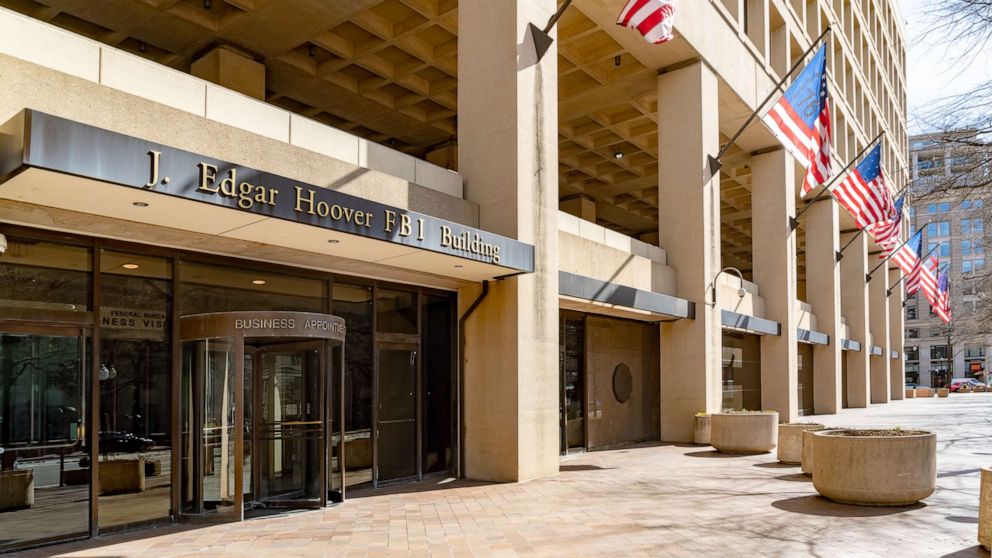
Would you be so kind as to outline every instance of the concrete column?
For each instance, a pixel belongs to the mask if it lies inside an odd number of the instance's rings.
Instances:
[[[868,270],[867,239],[862,233],[845,252],[841,264],[841,313],[847,320],[850,332],[850,338],[861,343],[862,351],[848,351],[846,355],[848,367],[848,405],[852,408],[863,408],[868,406],[870,400],[869,365],[870,344],[868,318],[868,286],[865,279]],[[841,236],[840,241],[842,245],[846,244],[854,233]]]
[[[840,264],[834,256],[839,249],[839,220],[838,205],[831,201],[813,204],[806,214],[806,259],[807,299],[817,319],[817,330],[830,336],[830,345],[814,345],[813,350],[814,414],[835,414],[842,408],[842,345]]]
[[[905,361],[904,346],[905,334],[903,301],[905,292],[904,284],[900,282],[902,275],[898,269],[889,269],[889,285],[896,285],[888,299],[889,307],[889,350],[899,352],[899,359],[890,361],[890,398],[894,400],[904,399],[905,391]]]
[[[791,422],[798,417],[798,343],[797,338],[798,316],[796,308],[796,233],[790,228],[790,216],[795,216],[795,165],[793,159],[783,149],[753,156],[751,160],[752,176],[752,249],[753,277],[765,302],[765,317],[781,324],[780,336],[761,336],[760,347],[762,408],[778,411],[781,422]]]
[[[465,197],[479,204],[481,228],[535,245],[535,272],[493,282],[490,293],[466,324],[464,359],[463,434],[464,473],[468,478],[499,481],[518,481],[558,472],[559,425],[557,219],[558,212],[557,87],[557,41],[538,63],[528,29],[528,22],[542,28],[556,9],[555,0],[518,0],[511,2],[484,0],[462,0],[459,11],[458,67],[459,169],[465,179]],[[479,287],[462,289],[463,308],[474,299]]]
[[[695,412],[716,412],[721,407],[722,357],[722,331],[720,310],[711,304],[715,276],[721,268],[720,231],[720,192],[718,179],[709,177],[706,158],[719,150],[719,111],[717,78],[707,66],[698,62],[658,76],[659,178],[659,228],[660,246],[666,250],[668,264],[677,270],[677,296],[695,302],[695,318],[661,325],[661,432],[663,441],[692,441]]]
[[[871,385],[870,394],[872,403],[888,403],[890,398],[890,366],[889,345],[889,308],[887,294],[889,276],[886,263],[875,272],[869,285],[869,325],[875,345],[880,346],[883,352],[881,357],[871,357],[870,362],[870,381]]]

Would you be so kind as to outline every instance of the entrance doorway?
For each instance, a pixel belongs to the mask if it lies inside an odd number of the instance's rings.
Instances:
[[[420,475],[419,463],[418,408],[418,362],[417,345],[409,344],[379,343],[378,352],[376,430],[376,457],[377,483],[416,478]]]
[[[3,489],[0,501],[0,553],[26,544],[87,535],[91,528],[90,485],[91,442],[86,439],[89,410],[87,404],[91,382],[89,377],[90,337],[88,328],[35,326],[0,321],[0,485]]]
[[[183,357],[181,395],[181,508],[184,514],[214,514],[218,519],[237,520],[259,508],[314,508],[343,500],[341,461],[342,450],[341,389],[345,324],[342,319],[329,315],[289,312],[230,312],[182,317],[181,326]]]

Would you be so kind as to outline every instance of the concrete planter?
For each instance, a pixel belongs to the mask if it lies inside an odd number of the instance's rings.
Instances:
[[[905,398],[915,398],[917,397],[915,389],[906,389],[905,392]]]
[[[9,470],[0,472],[0,511],[4,511],[31,507],[34,503],[34,487],[33,470]]]
[[[937,396],[941,398],[947,398],[949,395],[949,389],[945,388],[939,388],[935,391],[937,392]]]
[[[801,433],[801,469],[803,474],[811,476],[812,474],[813,452],[813,433],[819,430],[823,430],[829,428],[825,426],[815,430],[811,429],[803,430]]]
[[[711,418],[711,431],[710,444],[717,450],[723,453],[767,453],[776,447],[778,436],[778,413],[774,411],[757,411],[751,412],[732,412],[714,413]]]
[[[851,504],[877,506],[896,506],[912,504],[929,496],[936,488],[936,437],[934,433],[922,431],[846,430],[822,430],[813,434],[813,454],[812,473],[814,486],[820,494],[834,501]]]
[[[694,439],[694,443],[704,445],[709,445],[711,438],[711,415],[707,414],[697,414],[695,418]]]
[[[815,431],[823,429],[825,425],[814,423],[791,423],[778,425],[778,433],[777,456],[779,462],[789,464],[801,464],[802,460],[803,444],[803,432],[807,430]]]
[[[99,466],[99,486],[101,494],[106,495],[135,492],[141,492],[145,490],[145,474],[144,457],[134,459],[119,459],[100,461]]]
[[[916,389],[916,398],[926,398],[933,397],[934,393],[932,389],[930,388],[921,387]]]
[[[986,467],[981,470],[981,481],[979,515],[978,540],[987,550],[992,550],[992,467]]]

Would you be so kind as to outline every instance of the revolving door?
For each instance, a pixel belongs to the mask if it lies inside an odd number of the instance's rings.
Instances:
[[[343,500],[343,452],[342,387],[344,320],[335,316],[294,312],[229,312],[181,317],[182,363],[181,395],[180,502],[184,516],[210,516],[223,520],[238,520],[260,508],[315,508]]]

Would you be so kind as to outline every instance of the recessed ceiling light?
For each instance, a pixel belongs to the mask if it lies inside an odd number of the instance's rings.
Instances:
[[[328,240],[328,243],[332,244],[336,244],[340,242],[340,240],[335,239],[332,239]]]
[[[458,264],[454,265],[454,268],[461,268],[465,267],[461,264]]]
[[[615,150],[614,157],[617,159],[621,159],[624,157],[624,153],[622,151],[618,150],[616,152]]]
[[[122,265],[123,268],[131,270],[137,269],[141,266],[140,265],[135,263],[126,263]]]
[[[144,202],[133,202],[133,204],[132,205],[136,207],[147,207],[148,205],[148,203]]]
[[[252,284],[258,285],[262,285],[266,284],[266,280],[260,279],[255,279],[257,280],[252,280]]]

